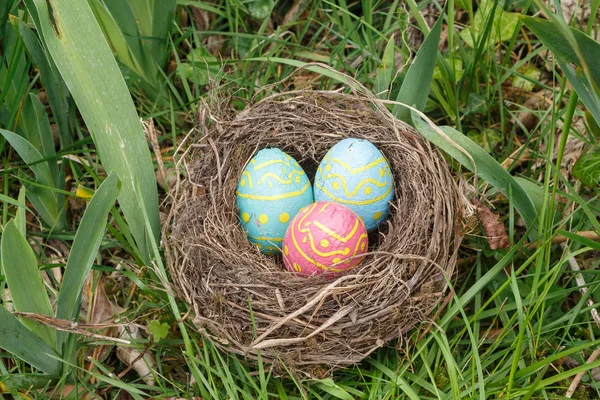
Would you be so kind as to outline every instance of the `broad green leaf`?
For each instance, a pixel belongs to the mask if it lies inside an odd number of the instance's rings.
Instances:
[[[600,61],[600,44],[581,31],[567,26],[563,19],[551,15],[552,21],[526,16],[520,16],[524,23],[553,53],[556,57],[562,70],[577,93],[596,121],[600,125]]]
[[[270,15],[271,11],[274,6],[275,2],[274,0],[249,0],[247,3],[248,10],[252,16],[258,19],[265,19]]]
[[[177,6],[177,0],[169,0],[153,1],[148,0],[152,6],[152,31],[150,40],[144,40],[144,44],[150,47],[149,53],[160,67],[164,66],[168,59],[170,53],[167,51],[169,32],[171,31]]]
[[[44,162],[48,165],[52,177],[53,186],[57,188],[62,188],[64,183],[59,181],[60,177],[57,161],[53,137],[48,117],[43,106],[35,94],[30,93],[23,102],[19,123],[20,130],[25,139],[32,145],[33,145],[43,158],[48,160]],[[43,183],[48,184],[48,182]]]
[[[504,11],[500,6],[494,7],[494,0],[486,0],[479,3],[479,8],[475,15],[470,27],[462,30],[460,35],[467,45],[474,48],[476,43],[480,40],[480,36],[486,31],[487,24],[491,24],[491,29],[486,41],[484,47],[490,47],[497,43],[508,40],[512,37],[518,24],[518,18],[519,14]],[[493,11],[493,16],[490,15]]]
[[[523,189],[531,200],[536,210],[537,211],[541,209],[543,203],[544,197],[548,194],[544,192],[544,188],[537,183],[533,181],[519,176],[515,176],[514,179]]]
[[[443,15],[441,15],[429,34],[416,54],[414,62],[410,66],[401,87],[397,97],[397,102],[403,103],[422,111],[429,95],[432,78],[437,56],[441,30],[443,19]],[[398,104],[393,107],[392,113],[399,119],[410,123],[410,110]]]
[[[591,85],[590,81],[577,72],[575,70],[571,64],[566,64],[559,60],[558,59],[558,64],[573,88],[596,122],[600,122],[600,95],[598,91],[590,89]]]
[[[53,317],[53,310],[41,275],[39,271],[35,255],[31,247],[16,225],[14,221],[10,221],[5,227],[1,239],[1,259],[6,279],[15,309],[20,312],[30,312]],[[56,346],[56,334],[54,329],[23,318],[23,323],[52,347]]]
[[[185,78],[198,84],[199,85],[208,85],[213,77],[213,80],[218,74],[221,67],[216,57],[211,54],[204,47],[199,47],[192,50],[186,57],[189,62],[179,63],[178,68],[180,72]]]
[[[25,210],[32,212],[27,206],[25,202],[25,187],[23,186],[20,190],[18,200],[14,200],[14,199],[6,195],[0,194],[0,201],[18,207],[16,213],[15,221],[20,232],[25,236],[25,222],[26,224],[25,215]]]
[[[62,229],[65,223],[64,214],[64,197],[52,189],[55,185],[55,181],[48,163],[43,161],[43,157],[35,147],[24,138],[12,132],[0,129],[0,133],[18,153],[25,163],[29,164],[36,178],[36,182],[41,185],[38,187],[33,187],[27,192],[27,196],[44,221],[52,228]]]
[[[154,342],[158,342],[158,341],[167,337],[169,330],[169,325],[166,323],[162,323],[157,320],[152,320],[148,325],[148,329],[151,333],[153,337]]]
[[[129,35],[126,37],[115,20],[114,15],[109,12],[100,0],[88,0],[89,5],[98,21],[111,48],[117,56],[119,60],[142,78],[148,81],[152,80],[144,74],[146,71],[141,63],[136,57],[142,54],[140,49],[134,49],[133,46],[140,47],[137,38],[137,27],[134,16],[125,26],[133,27],[136,31],[133,36]],[[130,13],[116,13],[117,16],[123,17],[127,17]],[[128,8],[128,1],[122,1],[121,3]],[[130,38],[131,44],[126,40]]]
[[[573,168],[573,175],[583,183],[590,187],[596,187],[600,182],[600,147],[596,147],[591,149],[580,157],[575,164]]]
[[[35,367],[46,374],[59,375],[61,371],[61,362],[56,358],[52,357],[59,357],[54,350],[43,340],[24,325],[13,315],[2,306],[0,306],[0,348],[1,348]]]
[[[68,121],[70,112],[69,108],[70,100],[70,95],[67,88],[54,63],[50,57],[43,48],[37,36],[28,25],[19,19],[17,22],[17,28],[23,42],[29,55],[40,72],[42,82],[46,90],[46,94],[51,108],[53,117],[58,127],[60,143],[62,148],[68,148],[72,143],[72,137]]]
[[[42,35],[46,46],[70,91],[91,134],[103,165],[109,174],[116,173],[122,185],[118,200],[145,262],[149,262],[150,256],[147,233],[157,239],[159,232],[158,198],[155,175],[148,146],[130,94],[115,59],[87,2],[76,0],[54,0],[50,3],[44,0],[25,0],[30,10],[34,5],[39,16],[38,29]],[[146,232],[142,211],[142,207],[146,209],[152,228],[152,232]],[[138,182],[141,193],[135,191]]]
[[[452,69],[454,76],[455,82],[458,82],[462,77],[464,73],[464,68],[462,59],[454,57],[455,58],[445,58],[444,61],[448,66],[445,68]],[[443,71],[440,65],[436,65],[435,69],[434,67],[433,78],[435,80],[443,80],[444,76]]]
[[[502,192],[507,197],[512,197],[513,204],[525,221],[530,230],[534,231],[537,212],[531,200],[525,191],[518,183],[490,154],[464,135],[451,127],[446,126],[438,127],[443,132],[443,136],[413,112],[412,116],[417,130],[429,141],[447,153],[462,165]]]
[[[387,99],[391,84],[395,71],[395,36],[392,34],[385,48],[382,58],[382,62],[377,71],[374,87],[375,94],[382,99]]]
[[[25,204],[25,200],[26,190],[25,186],[22,186],[19,192],[18,201],[18,208],[14,220],[15,220],[15,224],[22,235],[26,237],[26,210],[28,209]]]
[[[585,118],[588,125],[592,134],[593,135],[597,138],[600,138],[600,126],[594,119],[592,115],[589,111],[590,110],[586,110],[585,113]]]
[[[4,392],[13,393],[19,390],[24,390],[31,391],[37,389],[42,389],[51,387],[55,387],[61,377],[58,375],[32,374],[21,374],[13,373],[5,376],[0,376],[0,383],[2,383]],[[0,394],[2,393],[0,389]]]
[[[74,241],[69,255],[57,301],[56,318],[75,321],[80,308],[82,290],[86,278],[98,253],[99,247],[105,232],[108,214],[116,199],[119,191],[118,180],[116,174],[111,174],[100,186],[95,193],[87,207],[76,233]],[[66,334],[60,331],[57,349],[62,349],[62,344]]]
[[[535,85],[535,81],[539,80],[541,74],[540,70],[531,64],[527,64],[522,68],[518,71],[521,75],[514,75],[512,79],[512,87],[520,88],[528,92],[532,91]]]
[[[172,25],[176,7],[176,0],[129,0],[128,2],[135,16],[139,32],[139,38],[147,54],[154,59],[154,63],[162,67],[166,61],[168,54],[165,50],[167,47],[167,37]],[[110,0],[110,3],[125,3],[121,0]]]
[[[180,63],[177,67],[180,74],[188,80],[202,86],[210,84],[210,75],[207,67],[199,64],[186,63]]]
[[[5,26],[8,19],[8,14],[16,0],[7,0],[0,2],[0,41],[1,43],[4,33]]]
[[[20,104],[28,89],[29,81],[29,68],[22,42],[14,29],[7,27],[4,32],[2,40],[2,54],[6,59],[11,61],[7,64],[4,62],[0,63],[0,105],[5,103],[9,115],[3,117],[3,125],[7,127],[13,127],[20,108]]]
[[[147,0],[87,0],[96,15],[105,34],[120,60],[130,67],[137,74],[153,87],[158,88],[159,69],[165,64],[168,54],[166,50],[168,34],[172,24],[176,5],[176,0],[163,0],[159,1]]]

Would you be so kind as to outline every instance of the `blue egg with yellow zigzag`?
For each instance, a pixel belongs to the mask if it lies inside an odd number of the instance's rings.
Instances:
[[[294,158],[277,148],[261,149],[250,161],[242,172],[236,191],[236,201],[242,226],[247,233],[248,239],[259,247],[262,253],[272,255],[280,253],[284,236],[288,226],[299,210],[313,202],[313,190],[310,182],[305,172]]]
[[[333,201],[344,205],[353,210],[364,222],[367,230],[374,230],[381,221],[385,219],[389,213],[389,202],[393,200],[394,194],[394,183],[389,163],[381,152],[368,140],[353,138],[347,138],[334,145],[327,153],[319,165],[314,184],[314,193],[315,201]]]

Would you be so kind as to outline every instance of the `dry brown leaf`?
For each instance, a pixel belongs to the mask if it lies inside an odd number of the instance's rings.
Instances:
[[[125,343],[117,343],[117,357],[130,369],[136,371],[147,385],[154,385],[155,383],[151,371],[156,365],[155,359],[151,353],[147,352],[141,353],[134,347],[127,346]],[[89,321],[94,324],[105,323],[113,320],[124,310],[111,302],[104,289],[103,281],[100,281],[91,299],[92,303],[91,313],[88,317]],[[131,339],[145,339],[137,325],[129,324],[120,324],[107,330],[106,335],[118,336],[121,341],[131,343]],[[90,302],[91,288],[91,283],[88,277],[84,291],[84,304]],[[98,358],[103,350],[109,350],[100,348],[94,350],[92,357]]]
[[[137,372],[138,374],[147,385],[154,386],[155,384],[154,378],[152,372],[156,367],[156,362],[154,356],[145,349],[141,352],[135,347],[119,346],[117,348],[117,355],[119,359],[131,369]],[[145,339],[137,326],[132,325],[127,327],[119,327],[121,338],[128,339]]]
[[[474,197],[471,201],[476,206],[478,218],[484,229],[491,249],[495,250],[510,247],[510,242],[504,225],[497,214],[495,214],[479,200]]]

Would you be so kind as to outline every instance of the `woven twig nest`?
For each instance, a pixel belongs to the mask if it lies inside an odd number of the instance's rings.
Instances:
[[[187,150],[180,160],[185,177],[171,192],[172,208],[163,233],[169,266],[177,291],[192,307],[196,315],[194,322],[201,333],[219,348],[253,359],[260,354],[264,362],[315,375],[317,371],[328,371],[358,362],[389,341],[400,337],[426,318],[442,298],[454,269],[462,234],[459,226],[462,216],[458,191],[442,155],[411,128],[395,119],[384,106],[368,95],[323,91],[295,91],[271,96],[255,103],[236,116],[225,120],[212,119],[211,125]],[[346,137],[364,138],[375,144],[388,159],[395,181],[395,199],[391,205],[391,217],[369,238],[370,252],[359,266],[335,280],[319,277],[301,277],[286,271],[282,259],[263,255],[248,240],[240,225],[234,191],[245,165],[260,148],[277,147],[297,159],[312,180],[320,160],[334,144]]]

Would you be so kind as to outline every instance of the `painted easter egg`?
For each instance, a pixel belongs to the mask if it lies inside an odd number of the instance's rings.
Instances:
[[[314,191],[315,201],[332,201],[345,205],[354,211],[363,221],[368,231],[375,229],[381,221],[385,219],[389,212],[389,202],[394,198],[394,185],[390,166],[383,154],[368,140],[352,138],[348,138],[339,142],[328,151],[319,165],[314,184]]]
[[[294,158],[277,148],[261,149],[250,161],[242,173],[236,191],[236,200],[242,227],[246,230],[249,240],[254,243],[266,254],[276,254],[280,252],[281,247],[285,233],[291,220],[301,208],[313,202],[313,191],[309,180],[304,171]]]
[[[365,254],[368,248],[368,235],[364,224],[358,216],[349,208],[337,203],[329,202],[317,202],[301,209],[290,224],[284,238],[283,245],[283,255],[284,263],[289,271],[310,275],[325,273],[330,276],[336,276],[349,270],[361,262],[364,258],[360,254]]]

